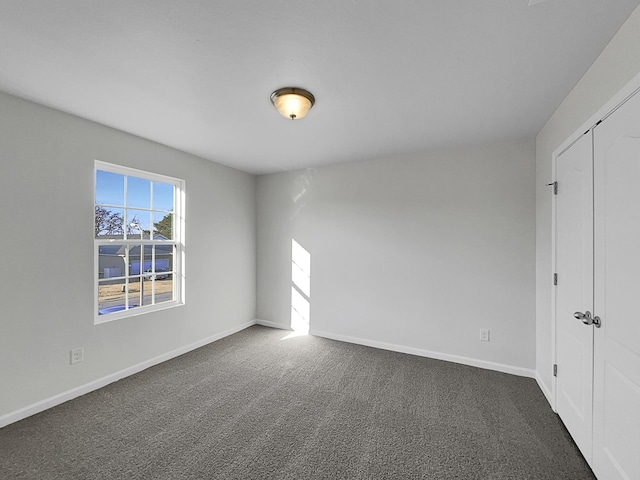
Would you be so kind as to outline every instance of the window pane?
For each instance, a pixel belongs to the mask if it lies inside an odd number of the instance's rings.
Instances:
[[[157,276],[155,283],[155,304],[174,300],[173,299],[173,277],[170,273],[166,276]]]
[[[130,306],[151,305],[152,303],[153,281],[148,274],[139,277],[135,277],[131,279],[129,294],[129,302]]]
[[[146,245],[143,247],[144,249],[143,272],[146,274],[144,278],[146,279],[150,279],[153,273],[153,259],[152,255],[153,247],[154,246]]]
[[[124,206],[124,175],[98,170],[96,172],[96,203],[115,206]]]
[[[129,304],[130,308],[136,307],[142,305],[140,300],[142,295],[146,296],[150,296],[150,282],[142,281],[140,276],[136,276],[129,279]],[[148,287],[149,291],[145,292]]]
[[[144,289],[142,293],[141,292],[142,305],[151,305],[152,303],[152,281],[150,280],[145,280],[144,279],[143,284]]]
[[[99,206],[95,206],[95,238],[107,238],[122,239],[124,234],[123,225],[123,209],[115,208],[111,208]]]
[[[153,209],[158,210],[173,211],[174,207],[174,186],[169,184],[158,182],[153,182]]]
[[[174,246],[172,245],[155,245],[155,273],[157,279],[162,279],[168,277],[173,268]]]
[[[129,176],[131,177],[127,177],[127,207],[144,208],[149,209],[150,207],[151,192],[150,187],[151,183],[150,180]]]
[[[128,239],[149,239],[151,230],[151,225],[150,221],[151,215],[149,211],[127,209],[127,216],[126,220],[127,236]]]
[[[141,245],[129,246],[129,263],[128,274],[132,276],[136,275],[140,275],[144,269],[141,269]]]
[[[182,248],[177,241],[175,205],[184,182],[166,177],[130,170],[125,167],[105,164],[96,160],[95,179],[95,261],[97,266],[95,280],[98,293],[98,314],[102,316],[111,314],[114,318],[102,318],[106,321],[126,316],[129,309],[176,301],[182,298],[182,284],[176,282],[181,276],[174,262]],[[161,180],[156,181],[146,177],[152,177]]]
[[[101,281],[98,286],[98,315],[104,315],[115,312],[125,310],[125,300],[126,292],[124,280],[112,281],[106,280],[108,281]]]
[[[160,245],[155,247],[151,245],[146,245],[142,246],[136,245],[130,247],[129,254],[129,275],[135,276],[144,273],[149,275],[156,273],[171,271],[173,262],[173,245]],[[153,260],[152,251],[156,247],[156,253],[155,270]],[[142,269],[141,268],[141,263],[140,253],[142,249],[144,251]]]
[[[126,246],[117,244],[110,244],[108,245],[100,245],[98,248],[98,279],[107,279],[125,276],[126,271],[125,266],[125,258]]]
[[[157,212],[153,213],[154,236],[154,240],[173,240],[173,213],[168,213],[168,214]]]

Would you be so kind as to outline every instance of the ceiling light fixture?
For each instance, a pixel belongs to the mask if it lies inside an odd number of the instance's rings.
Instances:
[[[271,101],[280,114],[285,117],[294,120],[303,118],[313,106],[315,102],[315,97],[308,91],[300,88],[290,87],[285,87],[274,91],[271,95]]]

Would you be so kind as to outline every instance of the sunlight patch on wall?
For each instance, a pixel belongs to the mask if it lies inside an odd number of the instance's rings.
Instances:
[[[310,253],[299,244],[296,240],[292,239],[292,277],[291,300],[291,327],[293,331],[298,333],[307,334],[309,330],[310,318],[310,279],[311,257]]]

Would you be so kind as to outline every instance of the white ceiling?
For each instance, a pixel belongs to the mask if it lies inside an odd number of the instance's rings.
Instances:
[[[529,0],[192,0],[0,0],[0,90],[165,144],[210,160],[258,174],[497,140],[534,136],[638,4],[640,0],[549,0],[528,7]],[[310,90],[318,101],[307,117],[298,121],[287,121],[276,112],[269,100],[272,91],[283,86],[298,86]]]

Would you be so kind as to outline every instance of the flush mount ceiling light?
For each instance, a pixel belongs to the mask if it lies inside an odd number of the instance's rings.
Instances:
[[[304,117],[315,103],[315,97],[308,91],[300,88],[290,87],[285,87],[274,91],[271,95],[271,100],[275,107],[282,116],[294,120],[299,119]]]

